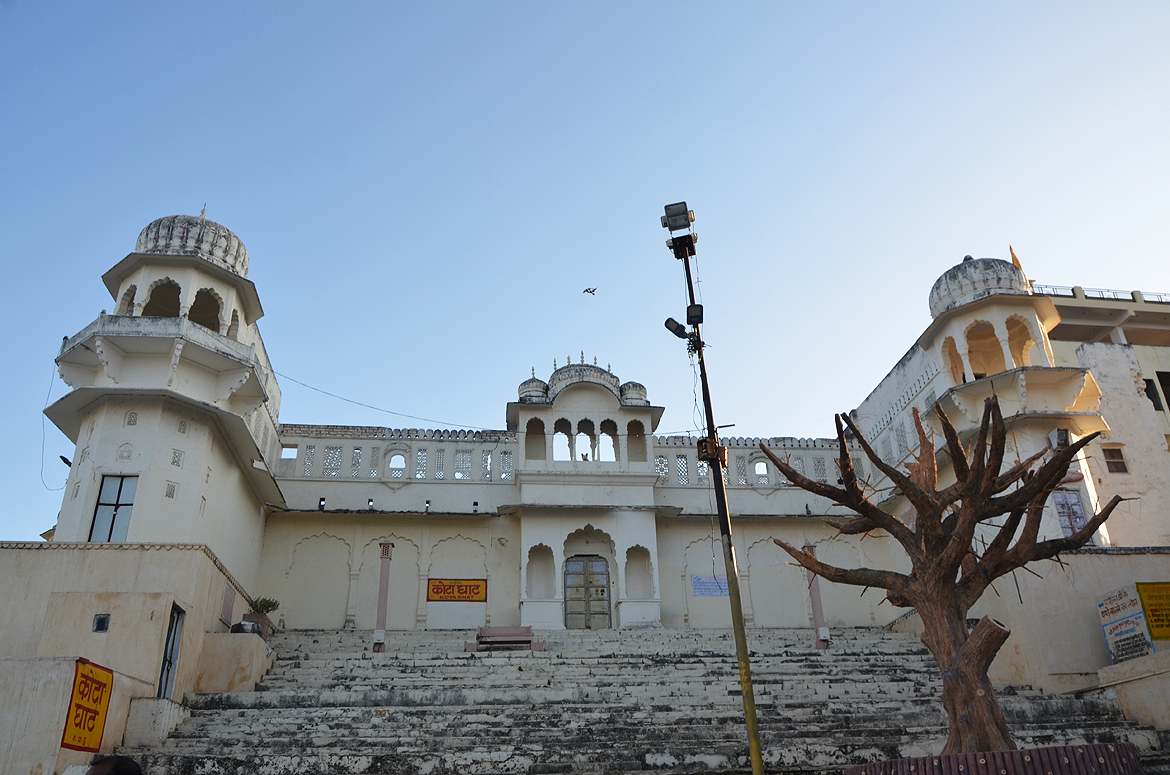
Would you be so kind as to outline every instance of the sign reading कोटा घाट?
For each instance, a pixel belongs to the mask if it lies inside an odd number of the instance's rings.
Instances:
[[[84,752],[99,752],[112,691],[113,671],[79,658],[75,664],[75,675],[62,738],[61,747]]]
[[[1152,639],[1156,641],[1170,640],[1170,582],[1161,582],[1153,583],[1146,582],[1135,584],[1137,592],[1145,618],[1146,625]]]
[[[487,579],[428,579],[427,602],[486,602],[487,586]]]

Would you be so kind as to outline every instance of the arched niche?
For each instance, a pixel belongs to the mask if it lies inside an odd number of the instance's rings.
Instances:
[[[527,422],[525,430],[525,460],[545,460],[547,455],[546,448],[546,434],[544,422],[538,418],[531,418]]]
[[[644,424],[638,420],[630,420],[627,425],[627,455],[630,462],[646,462],[647,458],[646,438]]]
[[[286,627],[293,629],[340,629],[344,626],[348,602],[350,559],[350,546],[341,538],[323,533],[303,539],[294,549],[291,563],[285,575],[287,581],[279,597]]]
[[[654,599],[653,576],[653,568],[649,550],[641,546],[634,546],[627,549],[625,561],[625,598],[639,600]]]
[[[539,544],[529,549],[526,572],[526,597],[530,600],[548,600],[553,599],[557,596],[556,573],[553,553],[551,548],[543,544]]]

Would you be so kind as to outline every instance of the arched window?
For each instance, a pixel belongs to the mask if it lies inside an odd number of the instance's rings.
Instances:
[[[627,426],[627,451],[628,457],[631,462],[646,462],[647,458],[645,433],[643,423],[637,420],[631,420]]]
[[[1024,320],[1017,316],[1012,316],[1007,321],[1006,325],[1008,336],[1009,348],[1014,362],[1017,367],[1031,366],[1031,349],[1035,344],[1028,326]]]
[[[133,314],[135,295],[136,297],[136,285],[130,285],[124,293],[116,311],[116,315],[128,316]]]
[[[239,342],[239,315],[237,310],[233,310],[229,327],[227,332],[227,336]]]
[[[400,453],[396,453],[391,456],[388,463],[388,470],[391,479],[400,479],[404,478],[404,473],[406,466],[406,459],[404,455]]]
[[[574,450],[578,459],[584,461],[596,460],[596,433],[593,421],[588,419],[581,419],[577,425],[577,434],[575,438]]]
[[[968,358],[974,379],[979,379],[1005,371],[1005,361],[1002,348],[991,323],[984,321],[978,321],[968,328],[966,333],[968,349]]]
[[[180,312],[180,289],[177,283],[167,280],[152,288],[148,299],[143,309],[142,317],[178,317]]]
[[[191,321],[218,333],[220,332],[220,302],[209,289],[201,289],[197,293],[190,309],[188,317]]]
[[[601,434],[598,440],[598,459],[603,462],[616,462],[618,459],[618,452],[619,448],[618,439],[618,430],[615,422],[607,419],[601,422],[600,427]]]
[[[531,418],[526,425],[525,448],[525,459],[530,460],[546,460],[546,443],[545,426],[542,420],[538,418]]]
[[[560,418],[554,424],[553,455],[553,461],[567,461],[572,460],[572,447],[570,437],[572,430],[572,425],[568,419]]]

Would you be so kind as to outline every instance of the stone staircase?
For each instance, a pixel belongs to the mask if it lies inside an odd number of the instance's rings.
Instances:
[[[295,631],[273,636],[277,661],[255,693],[186,695],[192,715],[159,749],[119,751],[139,759],[148,775],[195,773],[202,775],[255,775],[508,773],[733,772],[750,770],[733,638],[728,630],[647,630],[630,632],[547,631],[536,634],[548,643],[545,653],[510,651],[469,654],[462,651],[467,632],[387,632],[386,653],[372,653],[368,631]],[[938,753],[947,735],[937,670],[927,651],[911,636],[874,629],[836,630],[830,650],[813,650],[808,630],[751,630],[748,635],[765,766],[773,773],[832,773],[861,762]],[[1126,722],[1115,702],[1007,690],[999,695],[1019,747],[1132,741],[1152,762],[1161,758],[1157,732]]]

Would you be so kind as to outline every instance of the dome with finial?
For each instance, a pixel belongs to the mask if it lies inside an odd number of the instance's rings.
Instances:
[[[518,393],[519,402],[524,403],[549,403],[549,385],[541,379],[535,377],[535,372],[533,368],[531,378],[519,384]]]
[[[1020,269],[1010,262],[994,258],[975,259],[967,255],[962,262],[948,270],[936,281],[929,294],[929,304],[932,317],[936,318],[945,312],[986,297],[1003,294],[1016,295],[1027,295],[1031,293],[1029,283]]]
[[[227,228],[204,217],[175,215],[157,219],[144,228],[138,237],[135,249],[137,253],[196,256],[229,270],[245,278],[248,271],[248,255],[245,247],[238,237]]]

